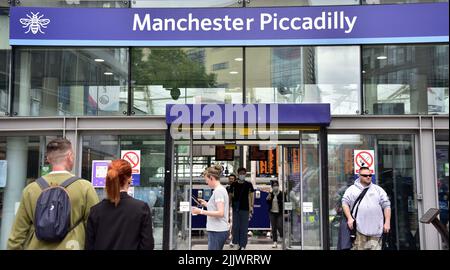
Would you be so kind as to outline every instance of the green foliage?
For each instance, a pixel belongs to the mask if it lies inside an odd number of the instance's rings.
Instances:
[[[152,49],[147,51],[141,48],[134,48],[132,51],[132,79],[135,85],[161,85],[165,88],[169,89],[176,88],[204,88],[214,87],[216,83],[216,74],[207,74],[203,63],[190,59],[184,50],[178,49]]]

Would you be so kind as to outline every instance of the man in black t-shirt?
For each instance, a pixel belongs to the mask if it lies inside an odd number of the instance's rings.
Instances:
[[[245,168],[238,168],[238,180],[231,184],[230,189],[232,205],[233,216],[232,233],[233,235],[232,240],[233,244],[238,245],[241,250],[246,248],[247,242],[247,237],[249,221],[253,214],[253,208],[254,200],[253,195],[254,189],[252,184],[244,180],[247,172]]]

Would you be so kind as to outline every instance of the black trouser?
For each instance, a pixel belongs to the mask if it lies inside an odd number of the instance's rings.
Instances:
[[[277,230],[279,233],[281,238],[283,238],[283,215],[280,213],[274,213],[270,212],[269,214],[272,230],[272,237],[274,242],[278,241],[277,240]]]

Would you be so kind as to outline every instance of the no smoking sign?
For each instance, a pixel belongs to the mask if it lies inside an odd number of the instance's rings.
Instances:
[[[132,168],[132,174],[140,174],[140,169],[141,155],[140,150],[122,150],[121,153],[121,158],[129,162]]]
[[[354,150],[354,166],[355,174],[358,174],[361,167],[367,167],[369,168],[371,173],[375,173],[375,167],[374,150]]]

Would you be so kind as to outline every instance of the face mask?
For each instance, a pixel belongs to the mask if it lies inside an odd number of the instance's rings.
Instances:
[[[245,175],[239,175],[239,180],[244,181],[245,179]]]
[[[277,193],[279,191],[279,187],[275,186],[271,189],[273,189],[273,192]]]

